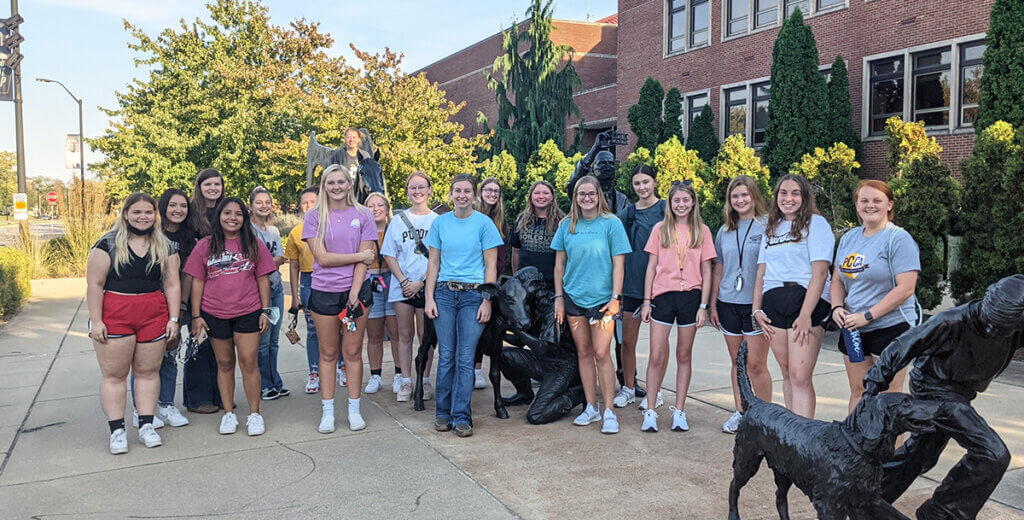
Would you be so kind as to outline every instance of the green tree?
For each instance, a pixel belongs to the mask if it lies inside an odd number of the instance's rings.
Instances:
[[[827,93],[829,112],[829,145],[836,143],[844,143],[855,152],[855,159],[861,159],[863,151],[862,143],[858,134],[853,125],[848,72],[846,63],[841,56],[837,56],[831,68],[830,79],[827,86]]]
[[[686,143],[687,148],[697,151],[699,157],[705,162],[710,164],[718,153],[721,146],[712,124],[714,117],[713,113],[709,105],[705,105],[702,109],[699,115],[695,118],[691,128]]]
[[[660,142],[664,142],[675,136],[682,142],[684,138],[682,131],[681,121],[682,117],[682,104],[680,91],[677,88],[673,87],[667,91],[664,102],[664,114],[663,125]]]
[[[770,202],[769,172],[754,149],[747,146],[745,138],[742,134],[734,134],[727,138],[715,157],[708,175],[708,181],[704,186],[701,204],[701,215],[705,222],[714,233],[724,221],[723,211],[727,188],[732,179],[741,175],[747,175],[756,180],[764,200]]]
[[[656,148],[653,159],[653,165],[657,172],[657,193],[660,198],[666,198],[673,182],[690,180],[696,192],[700,194],[704,184],[704,177],[707,166],[698,156],[696,151],[685,148],[677,137],[673,136]]]
[[[815,148],[813,153],[805,154],[801,161],[792,165],[790,172],[806,177],[815,188],[815,198],[817,206],[822,215],[826,217],[836,231],[855,227],[856,213],[853,196],[858,180],[853,171],[860,167],[854,150],[841,141],[827,149]]]
[[[664,90],[659,81],[648,76],[640,90],[638,101],[628,109],[627,118],[631,131],[637,138],[637,148],[642,147],[652,151],[662,142],[661,138],[663,130],[662,112],[663,108]]]
[[[999,121],[979,132],[972,154],[960,164],[963,177],[963,202],[958,224],[962,232],[958,266],[951,276],[951,293],[958,302],[982,297],[987,287],[1005,276],[1024,272],[1024,243],[1021,239],[1021,231],[1024,227],[1024,200],[1021,196],[1021,187],[1024,183],[1024,130],[1013,128],[1008,122]]]
[[[995,0],[990,16],[990,26],[986,36],[986,48],[983,65],[984,71],[981,77],[981,95],[977,118],[974,124],[976,128],[987,128],[999,120],[1007,122],[1017,129],[1024,127],[1024,106],[1021,102],[1024,97],[1024,12],[1024,3],[1018,0]]]
[[[11,209],[13,204],[13,195],[17,189],[16,164],[16,157],[14,153],[4,151],[0,151],[0,212],[5,212]]]
[[[521,31],[516,23],[503,32],[502,54],[495,58],[492,71],[485,72],[489,88],[495,92],[498,109],[494,140],[495,150],[508,150],[519,163],[525,163],[542,143],[550,140],[564,148],[565,122],[569,116],[579,116],[579,110],[573,98],[573,91],[581,86],[581,82],[572,64],[573,49],[566,45],[555,45],[550,38],[552,30],[552,0],[533,0],[527,14],[530,18],[527,30]]]
[[[788,171],[791,164],[798,162],[805,153],[813,152],[814,147],[829,147],[828,109],[826,85],[823,75],[818,71],[819,59],[815,39],[810,27],[805,25],[800,10],[796,10],[784,23],[774,44],[770,79],[771,87],[766,143],[762,151],[765,162],[773,174],[780,175]]]

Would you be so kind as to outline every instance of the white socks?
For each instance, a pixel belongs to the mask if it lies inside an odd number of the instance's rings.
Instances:
[[[334,399],[322,399],[322,413],[325,415],[334,415]]]
[[[349,398],[348,401],[348,414],[356,413],[360,413],[360,398],[353,399]]]

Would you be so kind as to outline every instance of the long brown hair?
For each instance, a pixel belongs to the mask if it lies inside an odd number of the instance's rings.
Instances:
[[[796,241],[805,237],[804,233],[809,227],[813,214],[820,214],[816,206],[813,190],[808,180],[804,176],[793,174],[786,174],[776,182],[774,190],[774,202],[770,208],[766,231],[768,235],[773,236],[778,225],[785,218],[778,204],[779,188],[783,182],[790,181],[797,183],[801,198],[801,206],[798,210],[796,216],[791,225],[789,236]]]
[[[253,231],[249,212],[244,202],[236,197],[229,197],[222,200],[215,210],[210,241],[208,259],[213,259],[224,253],[226,249],[225,243],[226,239],[221,223],[221,215],[229,204],[235,204],[240,208],[243,220],[239,233],[241,254],[255,265],[259,263],[259,243]]]
[[[882,192],[886,196],[889,201],[894,203],[894,193],[888,184],[882,181],[873,179],[861,181],[856,188],[853,195],[853,199],[855,206],[862,188],[867,187],[875,189]],[[887,218],[889,222],[892,222],[894,218],[894,208],[887,211]],[[860,220],[859,214],[857,219]]]
[[[552,234],[556,232],[560,221],[565,217],[565,214],[558,205],[556,193],[552,184],[543,180],[538,180],[531,185],[526,196],[526,204],[524,208],[517,218],[516,230],[520,232],[535,224],[538,218],[535,207],[532,202],[532,195],[536,188],[540,186],[545,186],[552,193],[552,203],[548,210],[548,214],[545,220],[545,229],[548,233]]]
[[[737,225],[740,218],[738,212],[732,208],[731,201],[731,194],[734,189],[740,186],[744,186],[748,189],[754,209],[754,215],[755,219],[768,213],[765,203],[762,197],[756,181],[751,177],[747,175],[741,175],[732,179],[728,185],[725,196],[723,211],[724,217],[724,225],[726,231],[732,231],[737,229]]]
[[[497,228],[503,240],[506,234],[505,213],[500,183],[493,177],[487,177],[480,184],[477,197],[474,203],[475,209],[491,218],[494,224]],[[488,184],[495,184],[498,188],[498,200],[493,206],[485,207],[489,205],[483,200],[482,191]]]
[[[582,217],[582,210],[579,206],[577,196],[579,190],[581,185],[588,184],[594,186],[597,191],[597,202],[598,216],[614,216],[611,212],[606,200],[603,194],[600,182],[597,178],[591,175],[586,175],[578,179],[574,187],[570,212],[568,218],[570,222],[569,232],[574,235],[576,231],[576,225]]]
[[[226,184],[222,175],[215,168],[206,168],[198,172],[195,183],[189,210],[189,219],[192,228],[200,237],[212,234],[212,223],[206,218],[207,207],[201,191],[201,186],[204,181],[215,177],[221,179],[222,189],[221,194],[214,205],[215,209],[222,202],[225,196],[226,188]]]
[[[674,182],[667,194],[665,212],[660,233],[661,248],[667,248],[676,244],[676,216],[672,209],[672,197],[679,192],[689,193],[692,201],[692,207],[687,218],[687,227],[689,231],[689,241],[688,248],[698,249],[702,244],[704,236],[703,230],[704,224],[699,209],[699,202],[695,191],[690,182]]]

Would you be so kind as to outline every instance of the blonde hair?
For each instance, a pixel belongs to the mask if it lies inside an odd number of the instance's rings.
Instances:
[[[598,179],[591,175],[586,175],[578,179],[574,187],[573,196],[569,216],[565,217],[570,221],[570,225],[569,229],[570,233],[575,234],[576,225],[582,217],[582,210],[579,206],[577,196],[580,186],[588,184],[594,186],[597,191],[597,200],[598,216],[613,216],[605,198]]]
[[[265,194],[271,199],[271,210],[270,215],[266,218],[265,225],[274,225],[276,222],[276,213],[273,209],[274,201],[273,195],[263,186],[256,186],[251,193],[249,200],[249,207],[245,209],[249,211],[251,217],[256,215],[253,206],[256,196],[261,194]]]
[[[544,186],[548,188],[552,195],[552,203],[548,210],[548,215],[545,221],[545,228],[548,233],[554,233],[557,229],[559,223],[565,216],[565,214],[558,205],[555,190],[552,184],[543,180],[538,180],[531,185],[526,195],[526,204],[524,208],[517,218],[516,229],[521,232],[534,224],[538,218],[535,207],[532,202],[532,195],[536,188],[540,186]]]
[[[167,265],[167,259],[170,255],[170,248],[161,228],[160,217],[157,203],[149,194],[137,192],[130,195],[124,202],[120,215],[111,230],[114,234],[114,243],[115,247],[114,262],[115,273],[120,276],[122,267],[128,265],[131,261],[131,250],[128,244],[129,232],[127,222],[125,218],[130,207],[139,202],[145,202],[152,205],[154,212],[153,232],[143,237],[147,244],[147,252],[145,256],[148,256],[147,271],[158,265],[164,270]]]
[[[385,206],[385,212],[386,218],[385,225],[390,224],[393,217],[393,215],[390,202],[387,197],[383,194],[379,192],[371,192],[366,198],[364,202],[364,206],[368,207],[368,203],[371,198],[380,198],[383,202]]]
[[[329,175],[336,172],[342,174],[345,180],[351,185],[346,197],[348,205],[355,208],[358,212],[362,212],[367,209],[358,203],[355,197],[355,186],[354,182],[348,174],[347,170],[338,164],[330,164],[323,172],[321,177],[318,200],[312,211],[317,211],[318,217],[318,227],[316,240],[323,243],[326,228],[328,227],[329,207],[329,197],[326,192],[325,187],[325,182]]]
[[[723,207],[724,221],[725,230],[728,231],[736,230],[739,219],[739,213],[731,206],[731,193],[736,187],[743,186],[748,189],[754,209],[754,217],[757,218],[766,215],[768,211],[756,181],[751,177],[747,175],[740,175],[731,180],[726,190],[725,199]]]
[[[487,177],[480,183],[478,191],[479,195],[474,203],[475,209],[492,219],[502,238],[505,238],[505,217],[503,199],[500,183],[494,177]],[[487,209],[487,203],[483,200],[482,191],[488,184],[496,184],[499,190],[498,201],[492,206]]]
[[[704,236],[703,230],[704,224],[699,209],[699,203],[694,189],[690,183],[674,183],[667,194],[666,201],[665,214],[660,232],[661,248],[667,248],[676,244],[676,216],[672,209],[672,197],[679,192],[686,192],[692,197],[692,207],[687,218],[687,225],[690,237],[688,247],[695,249],[701,247]]]

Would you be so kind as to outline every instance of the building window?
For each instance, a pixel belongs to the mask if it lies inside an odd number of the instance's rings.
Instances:
[[[764,82],[765,83],[754,84],[751,88],[753,96],[753,130],[751,142],[754,147],[758,148],[764,145],[766,141],[766,131],[768,124],[768,110],[770,95],[770,83]]]
[[[748,24],[750,9],[750,0],[729,0],[728,5],[728,24],[726,32],[728,36],[732,36],[746,33],[748,30]]]
[[[958,127],[970,127],[977,115],[985,44],[982,39],[913,52],[906,50],[895,55],[867,61],[868,87],[865,98],[867,135],[884,135],[886,118],[897,116],[909,121],[921,121],[931,129],[946,129],[951,131]]]
[[[826,10],[839,7],[845,4],[845,0],[817,0],[817,10],[820,11]]]
[[[983,57],[986,47],[984,41],[961,46],[960,69],[960,108],[961,112],[959,124],[966,127],[972,126],[977,115],[981,89],[981,78],[983,67]]]
[[[778,0],[755,0],[755,11],[756,15],[755,24],[755,28],[759,28],[771,26],[778,23]]]
[[[708,104],[710,96],[706,93],[700,93],[686,96],[683,108],[684,111],[682,124],[684,125],[683,132],[688,139],[693,129],[695,119],[699,116],[704,106]]]
[[[677,53],[709,45],[710,40],[710,0],[667,0],[667,54]]]
[[[669,37],[668,52],[671,53],[685,50],[686,38],[686,0],[670,0],[669,5]]]
[[[924,121],[926,126],[949,126],[951,81],[951,51],[949,47],[919,53],[914,55],[913,86],[914,87],[912,121]]]
[[[691,47],[698,47],[708,44],[710,37],[710,4],[709,0],[691,0],[691,32],[690,43]]]
[[[738,133],[746,135],[747,105],[747,86],[736,88],[725,90],[725,97],[726,111],[728,115],[728,122],[726,126],[726,138],[730,135]]]
[[[809,8],[810,0],[786,0],[785,3],[786,4],[785,15],[788,18],[798,7],[800,9],[802,16],[807,17],[810,13]]]

